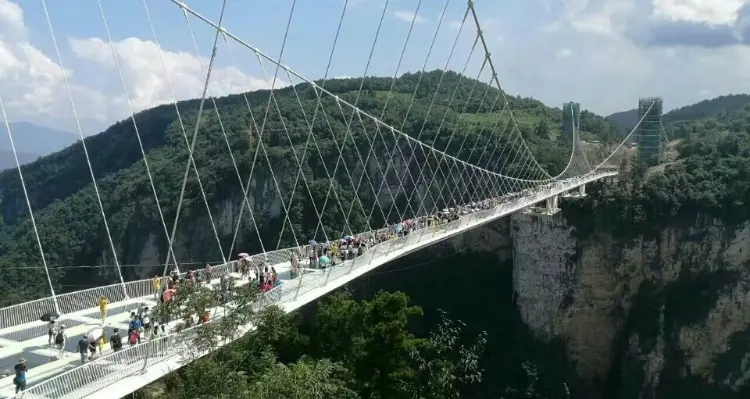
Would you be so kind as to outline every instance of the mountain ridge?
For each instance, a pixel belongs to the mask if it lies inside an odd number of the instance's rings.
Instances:
[[[39,158],[59,151],[73,144],[77,141],[77,136],[69,132],[38,125],[30,122],[21,121],[9,123],[13,139],[13,143],[21,164],[26,164],[34,161]],[[5,124],[0,124],[0,170],[16,167],[16,162],[13,154],[13,150]]]
[[[723,112],[728,113],[739,110],[750,104],[750,94],[729,94],[707,99],[671,110],[663,115],[663,122],[690,121],[711,117]],[[634,108],[626,111],[616,112],[605,117],[606,120],[619,128],[622,132],[629,132],[638,122],[638,110]]]

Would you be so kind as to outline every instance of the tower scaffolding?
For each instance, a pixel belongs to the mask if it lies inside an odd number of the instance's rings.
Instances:
[[[663,102],[662,97],[649,97],[639,99],[638,116],[639,120],[643,119],[636,134],[639,160],[648,167],[656,165],[660,163],[663,149],[662,142],[662,124]]]
[[[567,102],[563,104],[562,111],[562,123],[561,130],[566,140],[572,140],[574,130],[579,127],[580,121],[580,103],[571,102]]]

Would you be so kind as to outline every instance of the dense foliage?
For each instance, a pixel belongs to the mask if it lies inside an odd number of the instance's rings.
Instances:
[[[412,179],[428,163],[438,170],[435,176],[451,176],[451,165],[432,156],[329,95],[321,95],[307,83],[275,91],[266,120],[269,92],[260,91],[218,99],[216,110],[209,101],[202,117],[194,154],[201,181],[190,171],[175,245],[179,261],[198,263],[223,259],[211,230],[202,192],[213,213],[223,252],[260,252],[262,243],[265,250],[288,246],[313,238],[320,239],[383,225],[384,220],[432,206],[413,194],[419,182]],[[166,239],[132,122],[125,119],[86,141],[115,250],[111,249],[81,144],[76,144],[22,168],[44,249],[59,293],[117,281],[114,263],[139,266],[122,268],[126,280],[157,273],[167,254]],[[523,135],[542,166],[555,173],[567,163],[570,145],[559,132],[560,112],[532,99],[508,96],[514,119],[502,108],[498,90],[452,72],[435,71],[423,74],[406,74],[394,81],[389,78],[367,78],[359,96],[360,78],[325,81],[325,89],[410,135],[460,158],[512,175],[523,175],[530,165],[505,155],[522,150],[517,135]],[[18,175],[13,169],[0,173],[0,288],[5,294],[0,301],[1,306],[47,295],[38,247],[32,229]],[[168,230],[172,228],[188,154],[184,132],[192,135],[197,115],[197,100],[179,103],[180,120],[171,104],[138,113],[136,120]],[[582,128],[608,133],[608,125],[591,113],[583,113]],[[254,215],[245,210],[240,222],[238,212],[244,202],[241,188],[252,173],[248,196]],[[448,197],[437,180],[430,188],[438,200]],[[397,187],[401,179],[405,191],[394,193],[378,186],[385,180],[388,187]],[[404,166],[394,161],[394,151],[413,161]],[[74,265],[108,265],[96,268],[67,268]],[[282,210],[289,206],[288,224]],[[305,178],[297,179],[300,164]],[[465,186],[464,197],[470,194],[473,188]],[[461,186],[467,180],[454,177]],[[262,124],[262,142],[257,138]],[[324,215],[319,226],[317,213]]]
[[[663,173],[651,173],[636,163],[624,169],[629,172],[622,173],[618,183],[613,185],[603,185],[601,190],[593,190],[587,201],[569,209],[571,219],[581,224],[583,233],[595,228],[626,234],[657,234],[665,225],[679,223],[692,225],[706,216],[718,218],[729,224],[741,223],[750,219],[750,119],[750,106],[729,113],[721,112],[711,117],[673,123],[674,131],[680,131],[685,138],[675,145],[679,155],[677,160],[658,167],[657,171],[663,168]],[[596,218],[580,218],[574,214],[594,214]]]
[[[422,317],[422,309],[410,304],[405,294],[380,292],[370,300],[356,301],[347,293],[333,294],[320,302],[312,319],[298,327],[300,320],[273,306],[253,316],[258,330],[242,337],[237,341],[165,377],[163,381],[143,390],[139,395],[196,398],[284,398],[297,399],[356,398],[453,399],[459,397],[463,389],[483,380],[481,361],[486,343],[486,333],[472,339],[465,334],[463,324],[450,320],[444,313],[438,326],[427,335],[419,337],[408,330],[407,325]],[[200,334],[193,345],[197,348],[206,345],[205,337],[222,338],[231,335],[231,327],[218,325],[204,325],[205,334]],[[244,312],[239,310],[225,317],[231,319]],[[193,299],[195,291],[186,295]]]

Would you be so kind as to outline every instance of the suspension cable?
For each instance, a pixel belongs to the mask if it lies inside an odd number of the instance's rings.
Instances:
[[[60,308],[58,304],[57,297],[51,279],[48,265],[41,240],[36,221],[31,204],[28,192],[13,138],[9,121],[1,94],[0,96],[0,109],[8,135],[15,162],[24,196],[38,248],[45,272],[45,273],[52,297],[55,310],[58,314],[61,314]]]
[[[93,169],[82,129],[73,97],[70,85],[55,34],[46,2],[46,0],[41,0],[47,23],[52,38],[53,44],[58,60],[60,66],[63,71],[63,78],[74,118],[81,142],[97,201],[103,221],[113,258],[116,267],[124,297],[129,298],[120,267],[116,248],[114,244],[105,211],[103,205]]]
[[[196,119],[196,124],[193,131],[193,135],[188,150],[189,155],[184,174],[174,222],[169,240],[169,245],[173,244],[176,234],[188,178],[191,164],[198,175],[198,170],[193,155],[202,118],[203,111],[210,80],[216,57],[218,37],[222,29],[221,27],[226,7],[226,0],[222,0],[222,6],[212,48],[212,54],[209,61],[204,85]],[[220,254],[224,263],[226,263],[226,259],[218,233],[203,189],[201,184],[201,191],[206,202],[207,213],[216,237]]]
[[[240,185],[240,189],[245,192],[245,186],[238,167],[231,144],[222,119],[220,110],[216,100],[208,88],[207,95],[210,99],[213,106],[220,129],[229,154],[229,157]],[[186,13],[182,10],[191,37],[195,52],[198,57],[201,68],[205,73],[207,67],[202,63],[199,47],[190,21]],[[253,212],[248,201],[243,199],[243,204],[240,210],[241,213],[247,203],[251,219],[258,235],[259,240],[261,239],[258,231]],[[228,253],[231,258],[236,242],[237,234],[234,234]],[[242,212],[238,218],[240,224]],[[265,253],[262,241],[261,247]],[[222,34],[224,38],[226,37]]]
[[[508,102],[507,98],[504,93],[500,84],[496,70],[492,61],[490,52],[483,34],[476,11],[474,7],[474,0],[467,0],[468,4],[468,9],[471,13],[474,21],[476,25],[477,33],[487,56],[487,60],[488,62],[498,89],[503,93],[504,101]],[[533,160],[535,165],[549,178],[554,178],[546,172],[538,163],[535,158]],[[508,108],[509,113],[515,129],[519,129],[517,123],[510,108]],[[521,143],[528,149],[524,139]]]
[[[187,135],[187,131],[179,107],[177,97],[174,90],[169,73],[165,64],[161,46],[158,39],[153,21],[146,0],[142,0],[142,4],[147,18],[154,42],[157,48],[157,53],[160,63],[161,68],[167,83],[175,110],[177,120],[188,151],[189,160],[193,160],[193,154],[190,148],[190,142]],[[219,242],[217,231],[213,223],[210,208],[203,187],[199,172],[194,161],[192,163],[198,184],[204,204],[209,215],[209,219],[211,223],[216,240]],[[164,265],[162,278],[167,275],[169,264],[168,258]],[[180,272],[178,263],[175,261],[175,271]],[[179,217],[179,212],[177,212],[175,217]]]
[[[287,66],[281,63],[226,29],[221,28],[227,36],[242,46],[248,48],[259,56],[267,60],[285,70],[296,77],[311,85],[315,91],[335,98],[344,105],[351,107],[351,103],[339,97]],[[414,145],[424,147],[428,147],[426,144],[412,137],[400,130],[386,124],[371,114],[360,109],[359,111],[362,115],[376,123],[393,130],[394,132]],[[216,23],[178,0],[168,0],[171,2],[178,5],[186,11],[207,24],[215,28],[220,27]],[[500,177],[514,181],[522,181],[536,183],[539,181],[522,179],[493,172],[486,171]],[[473,165],[449,155],[445,154],[448,157],[468,167],[472,168],[481,169],[477,166]],[[437,153],[443,154],[445,152],[434,149]]]
[[[412,35],[413,29],[421,7],[422,0],[418,0],[416,8],[413,13],[411,22],[400,55],[396,68],[392,77],[391,82],[379,119],[383,120],[394,89],[407,47]],[[399,143],[399,139],[392,129],[388,129],[391,133],[394,139],[394,149],[389,152],[387,148],[388,146],[380,130],[379,124],[375,124],[385,148],[387,161],[385,170],[375,197],[378,198],[384,184],[390,190],[390,186],[386,184],[388,172],[393,162],[395,151],[398,150],[402,161],[406,164],[406,159]],[[403,212],[396,210],[402,220],[408,209],[412,208],[412,214],[414,209],[407,203]],[[399,179],[399,185],[397,189],[397,195],[402,192],[407,192]],[[371,219],[375,209],[375,204],[374,202],[367,219]],[[384,212],[382,215],[385,220],[386,225],[389,223]]]
[[[113,41],[101,0],[97,0],[100,12],[107,36],[109,44],[117,69],[124,93],[139,146],[144,163],[147,175],[154,198],[160,221],[165,234],[165,238],[169,239],[169,233],[159,199],[152,174],[142,140],[132,103],[125,81],[120,62]],[[168,264],[170,255],[177,265],[177,260],[175,255],[173,245],[168,245],[167,262]]]

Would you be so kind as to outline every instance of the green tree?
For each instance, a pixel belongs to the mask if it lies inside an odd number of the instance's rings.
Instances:
[[[255,379],[245,397],[255,399],[276,399],[280,398],[297,399],[327,399],[331,398],[344,399],[356,399],[360,397],[352,387],[352,381],[346,377],[349,373],[347,369],[342,366],[327,359],[317,361],[306,358],[288,365],[277,363]]]
[[[401,395],[400,381],[413,377],[414,371],[409,367],[408,358],[420,340],[407,330],[407,325],[411,318],[422,316],[422,309],[409,305],[407,296],[400,292],[392,293],[380,292],[373,299],[357,302],[346,292],[340,292],[323,299],[315,317],[313,330],[311,334],[311,353],[317,356],[340,360],[353,371],[357,379],[361,384],[360,391],[363,397],[395,398]]]
[[[545,119],[541,119],[535,124],[533,132],[536,137],[541,138],[547,140],[551,139],[551,133],[547,122]]]
[[[473,340],[466,340],[463,323],[451,320],[441,311],[441,323],[427,337],[420,337],[408,331],[408,323],[422,316],[422,309],[411,305],[404,293],[380,292],[371,299],[358,301],[345,292],[334,294],[320,301],[313,319],[301,326],[295,324],[296,316],[286,314],[279,308],[271,306],[256,314],[249,311],[252,307],[228,307],[236,310],[209,324],[198,328],[206,332],[194,334],[192,346],[216,345],[208,355],[197,359],[164,378],[162,392],[178,397],[317,398],[338,398],[451,399],[459,397],[462,390],[482,381],[481,359],[486,343],[486,334],[482,333]],[[232,331],[214,326],[226,319],[229,326],[249,318],[256,327],[254,331],[238,338]],[[201,290],[188,289],[181,292],[184,307],[205,295]],[[216,344],[231,337],[236,340],[222,348]],[[214,341],[207,341],[206,335],[214,335]]]
[[[465,345],[462,337],[466,326],[462,322],[450,320],[445,312],[440,311],[441,320],[436,329],[411,352],[411,363],[417,371],[416,378],[407,382],[406,391],[411,392],[414,399],[454,399],[460,397],[462,387],[482,382],[483,370],[480,363],[487,341],[487,332],[481,332],[471,345]]]

